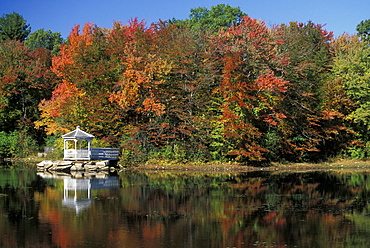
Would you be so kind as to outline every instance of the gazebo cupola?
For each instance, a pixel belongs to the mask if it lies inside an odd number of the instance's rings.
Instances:
[[[64,160],[90,160],[91,158],[91,143],[94,138],[94,136],[90,134],[83,131],[77,126],[75,130],[64,135],[62,137],[64,140]]]

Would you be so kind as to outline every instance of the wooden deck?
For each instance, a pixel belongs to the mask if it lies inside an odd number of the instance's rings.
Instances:
[[[118,160],[119,152],[119,148],[92,148],[90,152],[88,149],[77,149],[79,150],[72,149],[65,149],[64,152],[64,160],[79,160],[83,161],[88,160]]]

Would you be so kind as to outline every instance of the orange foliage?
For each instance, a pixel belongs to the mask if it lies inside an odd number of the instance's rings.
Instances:
[[[55,118],[65,116],[75,112],[77,108],[76,104],[77,104],[78,99],[84,95],[82,91],[75,86],[74,84],[64,81],[57,86],[53,92],[52,98],[49,100],[42,100],[39,106],[41,113],[41,120],[35,122],[35,126],[38,127],[45,126],[45,130],[47,134],[57,134],[60,132],[66,133],[72,128],[62,124],[64,123],[57,122]]]
[[[306,152],[319,151],[322,141],[334,141],[335,137],[346,131],[338,122],[346,115],[340,111],[341,104],[340,97],[324,102],[317,98],[320,92],[316,90],[321,83],[315,83],[319,72],[324,72],[326,68],[315,61],[320,57],[314,54],[324,55],[332,35],[322,30],[321,26],[310,23],[306,25],[293,23],[291,27],[282,26],[271,30],[260,20],[244,17],[235,25],[216,34],[198,33],[190,28],[161,22],[147,27],[144,21],[133,19],[125,25],[116,21],[112,29],[101,29],[90,23],[85,24],[81,31],[78,25],[72,29],[67,43],[61,46],[60,54],[52,59],[52,70],[63,81],[56,87],[50,100],[40,102],[41,120],[36,122],[37,126],[45,126],[49,134],[64,131],[82,121],[93,131],[102,136],[117,137],[115,143],[122,137],[126,137],[124,147],[148,151],[152,148],[170,147],[177,142],[192,149],[202,149],[220,156],[227,155],[243,160],[262,160],[271,155],[278,157],[282,154],[291,154],[300,159]],[[345,90],[340,90],[342,82],[335,80],[326,86],[328,91],[339,96],[345,96]],[[312,29],[318,36],[319,54],[310,39]],[[11,84],[16,80],[10,73],[2,79]],[[300,54],[301,45],[295,45],[300,43],[310,56],[302,58]]]
[[[287,91],[287,87],[288,81],[285,81],[281,79],[275,77],[273,72],[268,72],[267,74],[261,75],[257,78],[256,83],[260,91],[261,90],[265,90],[281,92],[285,92]]]
[[[80,34],[80,26],[76,25],[72,30],[69,36],[69,45],[62,44],[60,48],[60,55],[53,57],[52,66],[52,71],[56,73],[60,77],[66,77],[67,75],[65,71],[66,67],[70,66],[74,64],[74,56],[78,55],[83,50],[92,45],[93,35],[92,36],[94,24],[90,23],[86,23],[83,28]]]
[[[225,136],[237,141],[237,146],[228,154],[253,160],[260,160],[264,158],[264,152],[269,151],[258,143],[258,139],[264,134],[265,130],[262,130],[254,124],[254,120],[261,119],[272,126],[278,125],[278,121],[286,116],[278,110],[279,104],[283,98],[282,93],[286,93],[288,82],[275,76],[275,72],[270,68],[278,68],[287,63],[286,58],[278,53],[276,48],[280,41],[275,40],[270,33],[263,22],[247,17],[245,17],[240,24],[232,27],[224,32],[220,32],[215,42],[216,48],[221,55],[222,67],[222,81],[219,88],[214,92],[220,94],[223,98],[225,102],[221,105],[223,115],[221,119],[224,125],[224,130]]]

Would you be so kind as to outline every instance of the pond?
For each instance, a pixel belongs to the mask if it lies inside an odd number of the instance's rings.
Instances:
[[[107,173],[89,174],[58,174],[38,173],[32,170],[11,170],[1,169],[0,177],[0,247],[148,247],[152,248],[173,247],[340,247],[370,247],[370,172],[366,171],[345,170],[298,172],[276,172],[263,171],[239,173],[192,173],[169,171],[134,171],[126,170],[112,175]]]

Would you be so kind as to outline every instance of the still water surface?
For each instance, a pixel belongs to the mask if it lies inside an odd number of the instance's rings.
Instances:
[[[349,170],[336,171],[290,172],[205,173],[165,172],[143,172],[123,171],[113,175],[99,174],[83,175],[39,174],[32,170],[8,170],[2,169],[0,175],[0,247],[142,247],[146,248],[179,247],[353,247],[370,247],[370,172]]]

